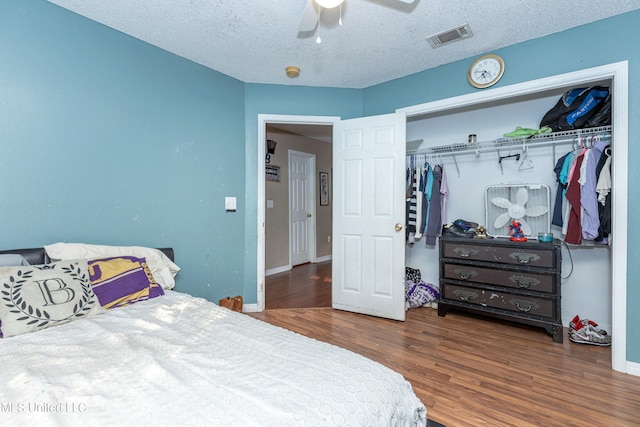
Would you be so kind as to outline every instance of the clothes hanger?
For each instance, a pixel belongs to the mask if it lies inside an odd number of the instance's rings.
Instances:
[[[528,149],[527,145],[523,142],[523,157],[521,162],[520,162],[518,170],[523,171],[530,170],[534,168],[534,163],[532,159],[528,156]]]

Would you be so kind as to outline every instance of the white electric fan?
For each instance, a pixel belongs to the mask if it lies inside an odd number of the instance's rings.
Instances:
[[[487,234],[497,237],[509,237],[509,226],[512,220],[519,222],[524,235],[532,236],[542,232],[546,233],[550,232],[550,191],[548,185],[534,184],[518,184],[514,185],[502,185],[486,187],[486,220]]]

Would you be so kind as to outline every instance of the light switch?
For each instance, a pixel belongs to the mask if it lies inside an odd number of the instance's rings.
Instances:
[[[266,207],[269,208],[273,208],[274,206],[274,201],[272,200],[266,200]]]
[[[225,197],[225,211],[228,212],[236,212],[237,205],[236,201],[236,197]]]

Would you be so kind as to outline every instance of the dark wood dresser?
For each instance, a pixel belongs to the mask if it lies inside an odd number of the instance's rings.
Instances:
[[[554,342],[563,343],[563,332],[561,312],[561,249],[559,240],[547,243],[541,243],[533,239],[526,242],[513,242],[506,238],[495,238],[479,239],[444,236],[440,238],[440,288],[441,298],[438,305],[438,316],[445,316],[450,307],[468,310],[511,321],[545,328],[553,337]]]

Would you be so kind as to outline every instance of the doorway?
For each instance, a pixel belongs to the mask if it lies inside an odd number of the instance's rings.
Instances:
[[[315,242],[309,242],[309,260],[311,265],[304,268],[311,268],[328,263],[330,273],[331,251],[331,213],[332,206],[331,193],[320,202],[320,181],[328,179],[329,189],[331,185],[331,150],[326,154],[319,153],[313,145],[325,144],[331,148],[333,124],[340,119],[336,117],[308,116],[259,115],[258,126],[258,137],[261,142],[258,146],[258,189],[258,270],[257,311],[266,309],[266,284],[276,278],[280,279],[280,290],[294,289],[291,296],[299,295],[298,290],[283,284],[283,278],[296,277],[300,270],[294,274],[294,265],[307,262],[298,258],[298,254],[291,250],[295,246],[290,242],[291,227],[289,218],[293,216],[289,209],[289,152],[312,154],[316,156],[316,167],[311,173],[312,188],[315,211],[313,209],[303,212],[305,217],[308,212],[315,221]],[[268,164],[265,159],[267,138],[277,142],[275,153],[270,155]],[[279,174],[279,182],[266,179],[266,167],[271,171],[277,170]],[[270,195],[273,189],[281,194],[286,192],[286,200]],[[319,281],[326,287],[327,279],[325,274],[321,272]],[[311,276],[304,286],[308,286],[315,281]],[[291,281],[300,281],[298,277]]]

